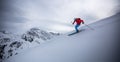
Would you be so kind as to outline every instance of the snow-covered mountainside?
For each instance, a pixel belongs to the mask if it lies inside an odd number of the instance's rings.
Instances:
[[[28,30],[25,34],[22,35],[22,39],[25,39],[23,40],[31,42],[35,41],[39,43],[40,43],[38,39],[44,40],[45,41],[51,39],[53,36],[58,35],[59,35],[59,33],[55,33],[49,32],[49,33],[43,30],[41,30],[37,28],[32,28],[32,30],[31,28],[29,32]]]
[[[51,39],[52,42],[47,43],[42,45],[40,45],[34,48],[29,49],[17,55],[13,56],[3,62],[119,62],[119,46],[118,48],[119,44],[118,42],[119,38],[119,32],[120,18],[120,13],[119,13],[115,15],[110,17],[94,23],[89,25],[90,26],[96,30],[92,30],[85,26],[80,28],[85,30],[77,34],[71,36],[67,36],[68,33],[63,35],[61,35]],[[36,35],[31,35],[31,33],[26,33],[30,35],[26,36],[27,37],[29,37],[34,36],[31,38],[38,37],[36,38],[41,38],[40,36]],[[45,39],[43,38],[44,40],[50,37],[45,37]],[[25,36],[23,36],[24,41],[25,40]],[[28,40],[26,39],[26,41],[30,41]]]
[[[0,62],[3,60],[7,59],[12,56],[16,55],[27,48],[31,48],[41,44],[42,43],[47,42],[45,41],[49,40],[55,36],[58,36],[60,34],[58,33],[47,32],[38,28],[33,28],[31,29],[25,33],[21,35],[16,34],[5,31],[0,31]]]

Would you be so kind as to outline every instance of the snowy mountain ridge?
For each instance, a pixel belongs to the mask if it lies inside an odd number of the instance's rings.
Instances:
[[[0,31],[0,60],[3,60],[8,58],[14,55],[16,55],[21,51],[26,49],[27,48],[31,48],[41,44],[42,43],[46,42],[46,41],[51,39],[55,36],[58,36],[59,34],[60,33],[47,32],[38,28],[32,28],[25,33],[21,35],[16,34],[8,32],[9,31]]]

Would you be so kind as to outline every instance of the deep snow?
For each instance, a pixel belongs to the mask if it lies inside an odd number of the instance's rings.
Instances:
[[[119,13],[115,15],[110,17],[94,23],[89,25],[90,26],[96,30],[91,30],[88,28],[84,26],[85,27],[81,27],[81,29],[85,29],[85,31],[83,31],[77,34],[71,36],[67,36],[68,33],[61,35],[57,37],[53,38],[48,42],[35,47],[30,49],[25,50],[25,51],[6,60],[3,62],[117,62],[118,57],[117,57],[119,53],[118,54],[118,50],[119,30],[120,18],[119,19],[120,13]]]

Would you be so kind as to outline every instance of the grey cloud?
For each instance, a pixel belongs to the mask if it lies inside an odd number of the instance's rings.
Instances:
[[[98,19],[96,15],[98,15],[96,14],[100,12],[98,10],[94,11],[94,9],[93,7],[91,11],[85,9],[89,7],[90,6],[87,6],[89,2],[89,0],[84,0],[84,1],[82,0],[0,0],[0,28],[5,28],[9,27],[8,28],[12,27],[16,28],[21,26],[20,25],[25,25],[26,23],[24,22],[28,22],[32,24],[31,25],[35,26],[37,25],[42,26],[46,26],[46,25],[48,26],[53,24],[68,25],[68,24],[63,22],[66,20],[67,22],[67,20],[71,20],[73,15],[73,17],[77,15],[74,15],[76,14],[78,14],[78,17],[82,17],[83,19],[87,21],[88,19],[88,22],[91,21]],[[115,7],[115,11],[112,12],[115,12],[116,10],[116,13],[120,11],[120,5],[116,6],[118,7]],[[74,3],[75,3],[78,2],[77,4],[83,5],[83,7],[77,6],[79,7],[74,6]],[[115,0],[117,5],[118,4],[119,4],[119,0]],[[47,20],[41,20],[40,18],[45,19],[49,19]],[[17,22],[18,24],[19,22],[19,26],[16,26]],[[85,2],[86,6],[84,8],[84,4]],[[35,21],[37,23],[31,23],[33,22]],[[76,8],[80,8],[81,9],[76,9]],[[60,23],[60,21],[62,22],[64,23]],[[105,7],[108,5],[103,6]],[[32,16],[33,18],[31,21]],[[95,3],[98,4],[98,3],[99,2]],[[74,14],[74,11],[76,13]],[[94,13],[94,14],[92,13],[93,11]],[[73,1],[77,1],[75,2]],[[74,7],[71,7],[72,6]]]
[[[15,23],[23,23],[27,21],[28,21],[28,19],[24,17],[22,16],[24,16],[24,12],[18,7],[17,8],[17,3],[16,5],[14,4],[15,0],[0,0],[0,29],[2,29],[10,26]],[[18,5],[19,5],[19,4],[18,3]]]

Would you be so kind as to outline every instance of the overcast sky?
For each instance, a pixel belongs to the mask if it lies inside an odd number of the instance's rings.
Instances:
[[[120,0],[0,0],[0,28],[1,30],[6,29],[12,31],[20,32],[25,31],[33,27],[38,27],[44,30],[50,31],[63,32],[67,32],[73,29],[73,25],[71,23],[75,17],[79,17],[86,21],[84,22],[87,24],[100,20],[100,19],[108,17],[117,13],[117,11],[118,13],[120,8],[119,1]]]

